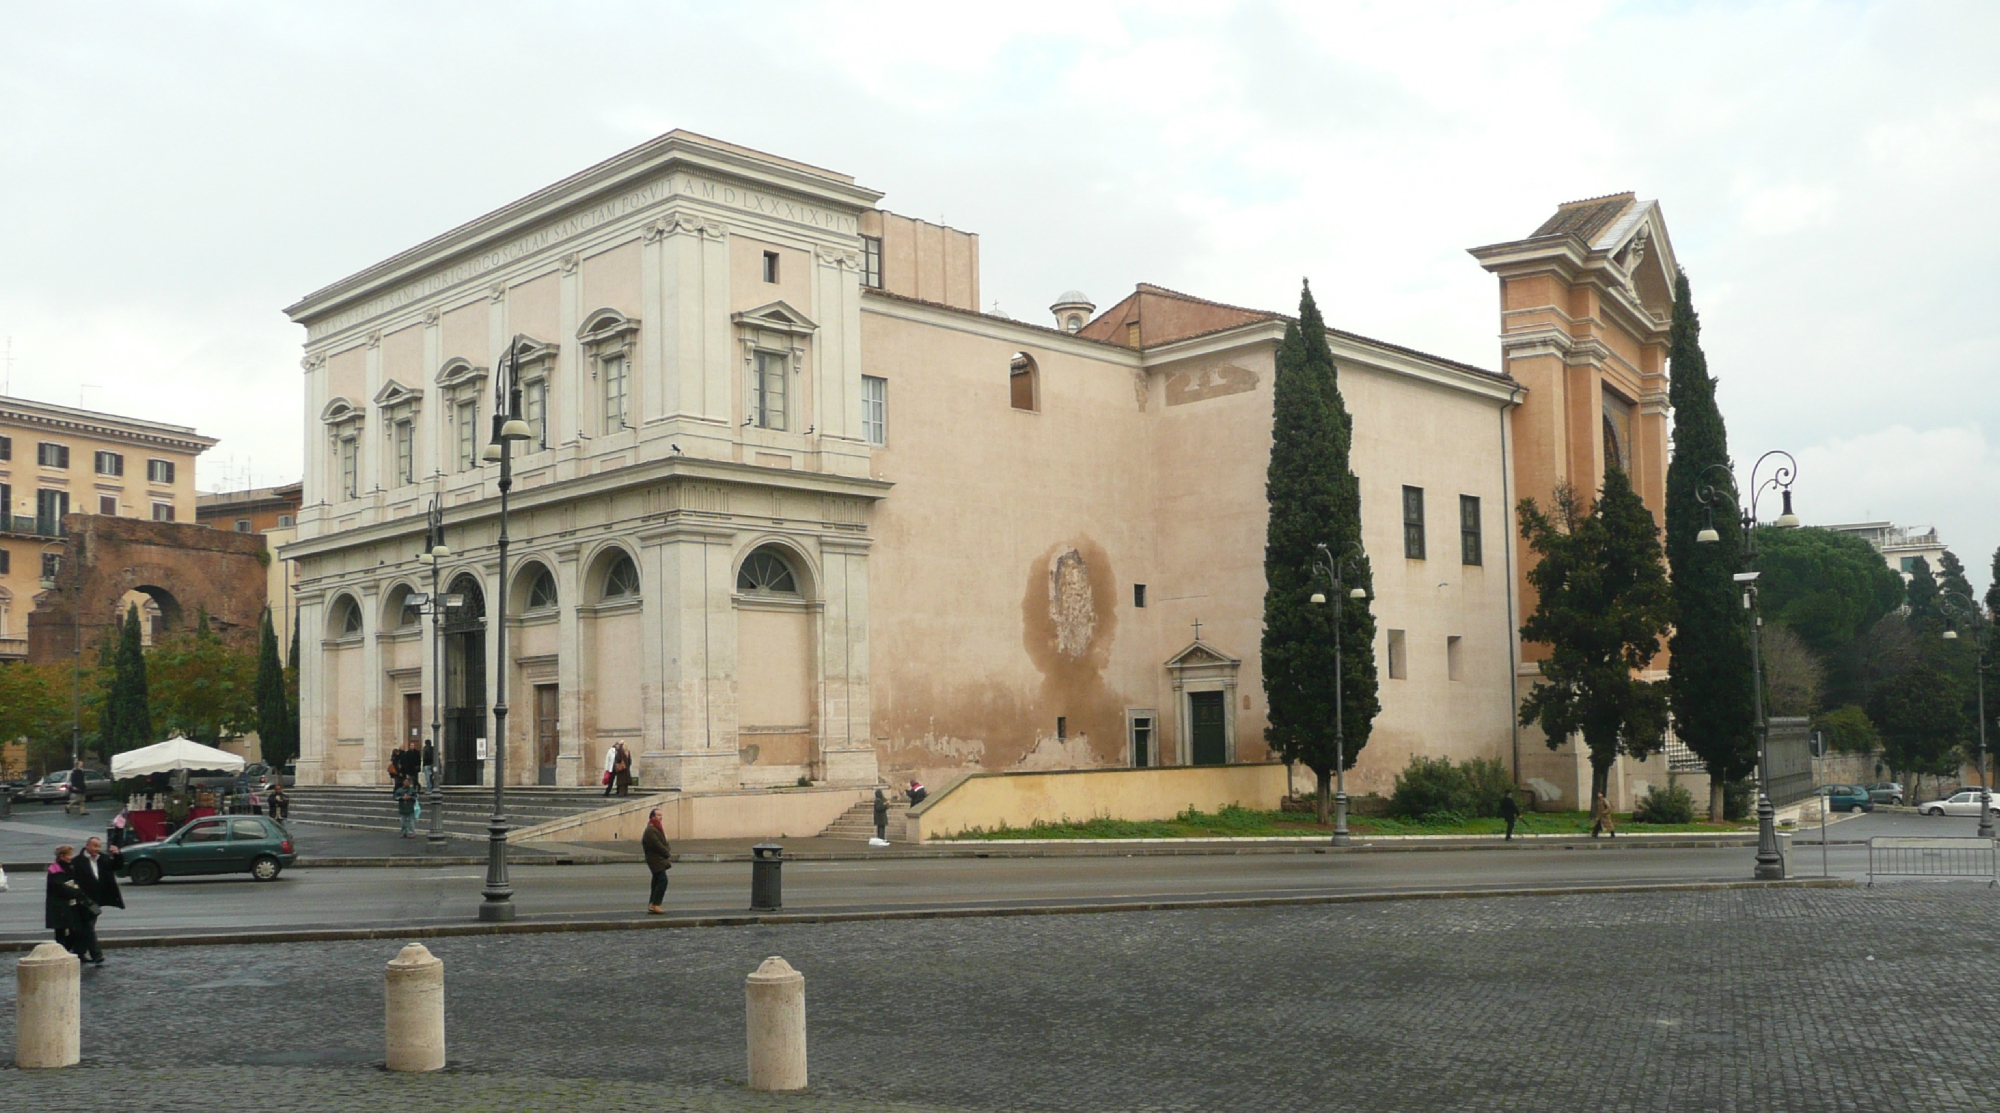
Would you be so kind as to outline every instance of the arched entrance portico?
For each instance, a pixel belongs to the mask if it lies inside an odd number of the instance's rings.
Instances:
[[[479,785],[482,765],[477,754],[477,740],[487,734],[486,675],[486,610],[483,591],[476,577],[462,573],[449,583],[445,619],[441,631],[444,640],[444,751],[442,755],[446,785]],[[460,605],[449,606],[454,596]]]

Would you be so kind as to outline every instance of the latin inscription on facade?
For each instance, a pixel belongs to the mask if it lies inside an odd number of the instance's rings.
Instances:
[[[1166,385],[1166,406],[1175,406],[1255,390],[1258,381],[1255,373],[1245,368],[1231,364],[1212,365],[1177,373],[1168,378]]]

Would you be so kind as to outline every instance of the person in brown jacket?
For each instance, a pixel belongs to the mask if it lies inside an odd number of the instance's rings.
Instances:
[[[1615,839],[1616,835],[1612,810],[1604,793],[1597,794],[1591,810],[1592,825],[1590,834],[1593,839],[1602,831]]]
[[[670,846],[664,832],[663,823],[659,810],[655,807],[648,815],[647,824],[642,837],[642,848],[651,877],[650,899],[647,910],[649,914],[664,914],[662,905],[668,886],[668,871],[671,867]]]

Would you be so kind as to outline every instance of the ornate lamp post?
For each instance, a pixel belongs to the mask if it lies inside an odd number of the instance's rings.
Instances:
[[[432,590],[425,602],[424,610],[432,620],[432,705],[430,749],[441,762],[443,755],[443,741],[441,735],[441,707],[443,694],[441,620],[447,601],[441,593],[440,580],[442,561],[451,555],[444,538],[442,494],[434,495],[428,512],[424,550],[418,554],[417,560],[431,569]],[[434,852],[441,851],[447,842],[442,823],[442,788],[440,771],[434,762],[428,773],[430,780],[430,829],[426,840]]]
[[[1995,837],[1991,789],[1987,766],[1986,717],[1983,680],[1990,646],[1992,623],[1977,604],[1962,592],[1948,590],[1940,592],[1940,598],[1953,600],[1956,611],[1962,602],[1962,617],[1972,627],[1975,647],[1975,671],[1978,695],[1979,732],[1979,769],[1981,784],[1981,804],[1977,837],[1990,839]],[[1958,630],[1947,628],[1941,636],[1947,640],[1958,640]]]
[[[1314,564],[1315,573],[1329,578],[1332,589],[1334,645],[1335,746],[1336,750],[1335,827],[1331,842],[1336,846],[1348,846],[1351,840],[1347,824],[1348,798],[1344,788],[1344,670],[1341,643],[1344,599],[1366,600],[1368,596],[1366,589],[1358,586],[1346,591],[1343,585],[1343,572],[1350,562],[1357,562],[1365,557],[1360,544],[1356,541],[1336,560],[1326,544],[1316,545],[1320,558]],[[1309,600],[1316,605],[1325,605],[1329,599],[1327,595],[1315,591]]]
[[[506,696],[507,659],[508,531],[512,442],[530,438],[531,430],[521,416],[521,393],[518,382],[518,352],[525,338],[517,333],[509,343],[496,368],[496,392],[492,437],[482,453],[482,461],[499,463],[498,591],[495,623],[497,658],[495,685],[493,749],[493,812],[489,822],[489,863],[479,916],[482,921],[510,921],[517,914],[507,876],[506,839],[508,828],[504,813],[507,743],[506,722],[508,711]]]
[[[1769,725],[1764,711],[1761,659],[1761,619],[1756,582],[1759,573],[1754,567],[1758,553],[1755,536],[1757,500],[1765,489],[1780,490],[1783,498],[1782,513],[1773,524],[1780,528],[1797,528],[1801,523],[1792,508],[1790,486],[1796,472],[1796,461],[1787,451],[1773,450],[1762,455],[1753,466],[1749,507],[1745,508],[1728,465],[1712,464],[1701,475],[1719,471],[1723,489],[1704,481],[1695,494],[1709,515],[1708,523],[1696,536],[1697,543],[1716,543],[1721,539],[1713,526],[1713,505],[1724,494],[1738,511],[1744,538],[1743,569],[1734,579],[1744,587],[1744,608],[1750,612],[1753,683],[1753,709],[1758,735],[1758,803],[1759,838],[1754,877],[1763,880],[1776,880],[1785,877],[1785,865],[1775,831],[1775,809],[1770,798]],[[1758,474],[1767,459],[1781,456],[1786,463],[1775,466],[1771,476],[1759,482]]]

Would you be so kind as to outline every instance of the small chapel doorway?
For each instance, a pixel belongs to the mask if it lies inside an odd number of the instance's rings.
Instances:
[[[1225,693],[1221,691],[1198,691],[1187,693],[1190,719],[1191,762],[1195,765],[1221,765],[1227,762],[1227,745]]]
[[[405,693],[403,697],[404,707],[404,727],[402,743],[407,744],[414,742],[420,745],[423,740],[423,701],[421,693]]]

